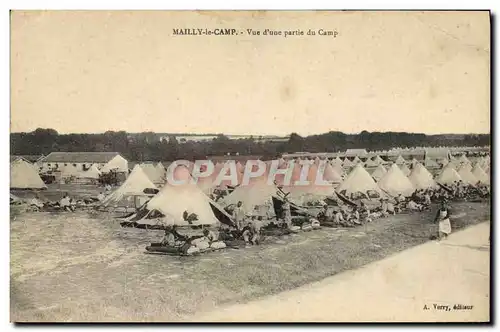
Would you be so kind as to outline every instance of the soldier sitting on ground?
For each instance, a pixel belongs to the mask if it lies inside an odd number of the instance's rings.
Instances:
[[[255,223],[249,222],[248,225],[243,228],[243,238],[245,242],[245,243],[249,244],[250,243],[254,245],[256,245],[260,243],[260,230]]]

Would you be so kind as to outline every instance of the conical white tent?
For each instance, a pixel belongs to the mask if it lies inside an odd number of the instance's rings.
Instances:
[[[396,160],[395,162],[397,165],[401,165],[405,163],[406,162],[404,158],[400,155],[399,155]]]
[[[432,174],[421,164],[417,163],[414,167],[411,173],[408,178],[416,189],[424,189],[433,188],[437,187],[437,184],[433,178]]]
[[[393,164],[388,171],[380,180],[378,183],[379,187],[392,196],[396,196],[400,194],[407,196],[411,195],[415,190],[414,186],[411,182],[403,173],[397,164]]]
[[[369,191],[375,191],[381,194],[381,190],[370,175],[361,165],[357,165],[349,174],[342,184],[336,188],[336,192],[340,193],[344,191],[348,195],[358,192],[366,193]]]
[[[438,176],[436,180],[436,182],[443,184],[451,184],[457,181],[457,182],[462,180],[460,176],[454,168],[449,164],[444,168]]]
[[[484,159],[484,166],[483,168],[486,172],[486,167],[489,168],[491,163],[490,157],[488,156],[487,155]]]
[[[262,176],[252,181],[247,185],[240,185],[231,193],[224,198],[222,202],[225,206],[236,204],[241,200],[243,211],[248,214],[256,214],[254,209],[265,207],[272,208],[272,196],[276,195],[278,188],[273,184],[267,184],[267,176]]]
[[[342,171],[339,172],[336,168],[331,166],[329,163],[325,163],[323,173],[323,179],[326,181],[333,183],[341,183],[342,181]]]
[[[67,164],[61,168],[61,175],[63,178],[72,177],[79,177],[81,174],[81,172],[75,167],[71,164]]]
[[[370,158],[369,157],[365,163],[365,167],[376,167],[380,164],[378,162]]]
[[[140,165],[136,165],[130,174],[122,185],[102,201],[100,205],[105,207],[109,206],[120,207],[137,207],[143,204],[149,196],[143,192],[146,188],[157,189],[157,188],[146,175]],[[136,196],[139,202],[135,202]]]
[[[454,159],[452,160],[446,165],[452,167],[456,170],[458,170],[460,166],[460,162],[458,159]]]
[[[149,179],[155,184],[161,184],[165,182],[165,172],[154,165],[149,163],[141,163],[140,166]]]
[[[341,165],[337,164],[336,165],[332,165],[332,167],[342,178],[343,179],[345,174],[345,170]]]
[[[465,165],[464,164],[458,171],[458,173],[464,182],[471,185],[476,185],[478,181],[478,180],[473,174],[469,168]]]
[[[10,188],[15,189],[46,189],[47,187],[33,167],[32,165],[22,159],[18,159],[11,163],[10,178]]]
[[[472,167],[473,168],[471,163],[465,163],[463,164],[459,167],[464,168],[465,168],[470,171],[472,171]]]
[[[355,164],[355,165],[363,162],[361,160],[358,156],[354,156],[356,157],[353,159],[353,164]]]
[[[355,163],[348,158],[346,157],[343,162],[342,165],[345,168],[352,167],[356,165]]]
[[[176,181],[185,181],[187,184],[175,185],[168,183],[161,189],[159,193],[155,196],[146,204],[145,209],[147,212],[146,217],[153,211],[157,211],[164,215],[164,223],[182,226],[199,225],[213,225],[219,223],[210,205],[210,200],[201,190],[196,184],[191,184],[191,176],[189,170],[183,166],[178,166],[175,170],[173,176]],[[196,214],[197,220],[188,221],[183,218],[185,212],[189,215]]]
[[[128,165],[125,159],[124,159],[120,156],[116,156],[116,157],[107,162],[101,169],[100,167],[100,172],[104,174],[114,171],[121,173],[125,173],[128,172]]]
[[[308,185],[294,185],[287,189],[295,200],[304,202],[303,197],[300,197],[306,195],[315,200],[314,196],[319,197],[330,196],[334,194],[334,190],[333,186],[325,177],[325,173],[320,170],[318,165],[314,164],[310,165],[307,176]],[[292,178],[295,182],[300,178],[293,174]],[[337,181],[339,180],[337,175],[334,176]],[[320,182],[320,178],[317,177],[320,176],[323,181]],[[331,172],[334,172],[333,168]]]
[[[489,166],[489,159],[488,159],[485,157],[484,157],[480,159],[479,162],[482,169],[485,170],[485,168]]]
[[[409,176],[411,172],[411,171],[406,164],[401,164],[403,165],[399,165],[400,168],[402,172],[405,176]]]
[[[164,166],[161,162],[158,162],[155,167],[156,167],[157,173],[159,177],[159,181],[161,181],[161,183],[165,183],[166,181],[166,170]]]
[[[470,163],[469,159],[464,155],[466,154],[464,154],[460,156],[458,160],[459,160],[460,163]]]
[[[96,163],[95,165],[94,163],[88,170],[81,173],[80,177],[90,179],[99,179],[101,173],[97,167]]]
[[[379,155],[377,155],[374,160],[377,163],[381,165],[387,164],[386,163],[386,161],[382,159]]]
[[[379,165],[373,172],[371,175],[372,176],[374,180],[378,182],[387,172],[386,168],[382,165]]]
[[[473,168],[472,173],[480,183],[486,184],[490,184],[490,179],[486,172],[478,165],[477,165]]]
[[[473,167],[480,166],[484,171],[483,167],[484,167],[483,159],[482,158],[478,158],[473,164]]]
[[[337,156],[336,158],[331,161],[332,166],[338,165],[342,166],[343,162],[341,158],[340,160],[340,157]]]

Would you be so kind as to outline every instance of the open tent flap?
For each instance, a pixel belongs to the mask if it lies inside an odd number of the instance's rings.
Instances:
[[[276,216],[280,216],[283,214],[283,210],[282,205],[283,207],[284,202],[282,198],[277,196],[272,196],[273,207],[275,212]],[[292,216],[295,215],[299,215],[303,216],[310,215],[307,209],[305,209],[294,203],[293,202],[289,202],[290,206],[290,210],[292,214]]]
[[[220,222],[229,226],[234,227],[236,226],[232,216],[226,211],[217,203],[213,201],[210,201],[210,205],[215,216]]]
[[[448,187],[444,184],[438,182],[438,184],[441,188],[445,189],[448,193],[453,193],[453,190],[452,189]]]
[[[338,198],[340,198],[341,201],[351,206],[357,206],[357,204],[353,201],[351,200],[341,193],[337,193],[337,192],[335,193]]]
[[[169,215],[165,215],[160,211],[155,209],[151,210],[146,209],[146,203],[143,208],[139,209],[136,213],[124,219],[131,222],[140,222],[140,224],[155,225],[175,225],[179,227],[188,227],[205,226],[209,226],[214,223],[208,222],[204,222],[200,220],[198,215],[194,213],[189,214],[187,220],[176,219]]]

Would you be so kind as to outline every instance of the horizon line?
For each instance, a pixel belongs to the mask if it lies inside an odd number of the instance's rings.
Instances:
[[[266,137],[273,137],[282,138],[289,137],[293,132],[300,136],[305,137],[328,134],[332,132],[341,133],[348,135],[358,135],[365,131],[369,133],[396,133],[419,134],[430,136],[443,135],[491,135],[491,131],[479,133],[477,132],[462,133],[458,132],[452,133],[453,132],[433,133],[405,131],[393,131],[389,130],[385,131],[373,131],[363,130],[359,132],[346,132],[338,130],[332,130],[319,133],[307,134],[303,134],[293,131],[287,134],[258,134],[254,133],[240,134],[236,134],[224,132],[216,133],[199,133],[193,132],[189,133],[183,132],[161,132],[151,131],[135,132],[123,130],[108,130],[114,132],[119,132],[123,131],[129,134],[141,134],[145,133],[162,134],[170,135],[174,136],[178,135],[193,136],[215,136],[219,135],[230,136],[243,136]],[[52,128],[37,128],[30,131],[11,131],[10,134],[14,134],[29,133],[33,132],[37,129],[53,129],[60,135],[71,135],[78,134],[76,135],[89,134],[104,134],[107,132],[60,132],[56,129]]]

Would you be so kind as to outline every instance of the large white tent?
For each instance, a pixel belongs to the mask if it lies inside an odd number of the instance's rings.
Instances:
[[[261,176],[252,181],[247,185],[240,185],[232,192],[224,198],[222,203],[226,206],[234,204],[235,205],[241,200],[243,211],[248,214],[262,214],[257,212],[256,209],[260,212],[265,208],[272,208],[272,196],[276,195],[278,188],[273,184],[267,184],[267,176]]]
[[[159,168],[158,165],[156,165],[149,163],[141,163],[140,166],[149,179],[155,184],[161,184],[165,182],[166,173],[163,168]]]
[[[412,166],[413,167],[414,167],[419,163],[417,159],[415,158],[413,158],[410,163]]]
[[[433,178],[432,174],[421,164],[415,164],[411,173],[408,178],[416,189],[426,189],[433,188],[437,187],[437,184]]]
[[[161,162],[158,162],[155,166],[160,179],[159,180],[162,184],[166,182],[166,170],[164,166]]]
[[[342,181],[342,172],[340,172],[335,168],[328,163],[323,164],[325,165],[321,164],[319,168],[323,173],[323,179],[329,182],[334,183],[341,183]]]
[[[144,193],[144,190],[148,188],[153,189],[157,189],[157,188],[144,172],[140,165],[136,165],[123,184],[103,200],[100,205],[104,207],[139,207],[149,199],[150,195]]]
[[[473,174],[468,166],[468,164],[464,164],[459,168],[458,173],[464,182],[468,184],[475,185],[477,184],[478,180]]]
[[[382,159],[378,154],[374,159],[375,162],[381,165],[383,165],[387,163],[386,161]]]
[[[11,163],[10,178],[10,189],[46,189],[47,187],[38,174],[32,165],[22,159],[18,159]]]
[[[79,175],[79,177],[89,179],[99,179],[101,173],[97,167],[96,163],[95,165],[94,163],[89,169],[81,173],[81,175]]]
[[[292,185],[284,190],[290,192],[290,196],[296,203],[302,204],[309,201],[334,195],[334,188],[332,182],[327,179],[322,169],[318,165],[314,164],[309,167],[307,177],[308,185]],[[295,173],[292,173],[292,179],[293,183],[300,179],[295,169]],[[333,174],[337,184],[341,181],[338,174]],[[335,172],[332,167],[331,172]]]
[[[356,165],[356,163],[352,161],[348,158],[346,157],[343,162],[342,165],[345,169],[346,168],[352,167]]]
[[[337,164],[333,165],[332,166],[332,167],[336,172],[338,174],[342,177],[340,178],[343,179],[345,175],[345,170],[341,165]]]
[[[486,172],[478,165],[477,165],[472,169],[472,173],[480,183],[486,184],[490,184],[490,179]]]
[[[333,166],[337,165],[342,166],[343,162],[340,158],[340,157],[337,156],[337,157],[330,162],[332,166]]]
[[[381,193],[381,191],[377,184],[370,175],[361,165],[357,165],[349,174],[343,182],[336,189],[337,193],[341,193],[345,191],[345,194],[349,195],[353,193],[359,192],[366,193],[369,191],[373,191]]]
[[[460,176],[451,164],[448,164],[441,172],[436,179],[436,183],[437,182],[441,184],[451,184],[462,180]]]
[[[464,155],[466,154],[462,154],[458,159],[459,162],[463,164],[470,164],[470,163],[469,159]]]
[[[173,175],[176,181],[183,181],[186,183],[177,185],[168,183],[161,189],[159,193],[155,196],[145,205],[143,218],[147,218],[149,214],[155,211],[159,212],[163,215],[162,222],[165,224],[173,224],[181,226],[206,225],[213,225],[218,223],[210,204],[210,200],[201,190],[196,184],[192,184],[189,170],[183,166],[177,166]],[[189,221],[184,219],[185,212],[187,215],[195,214],[197,218]]]
[[[374,180],[378,182],[387,172],[386,168],[382,165],[380,165],[372,172],[371,176],[372,176]]]
[[[411,195],[415,190],[413,185],[406,175],[405,176],[397,164],[393,164],[385,175],[378,182],[379,187],[392,196],[396,196],[400,194],[407,196]]]
[[[406,164],[401,164],[403,165],[399,165],[400,168],[402,172],[405,176],[409,176],[411,172],[411,171]]]
[[[371,158],[368,158],[366,162],[365,163],[365,167],[369,168],[376,167],[381,164],[379,163],[375,160]]]
[[[399,165],[405,164],[406,161],[405,160],[401,155],[399,155],[396,160],[395,162],[398,166]]]

